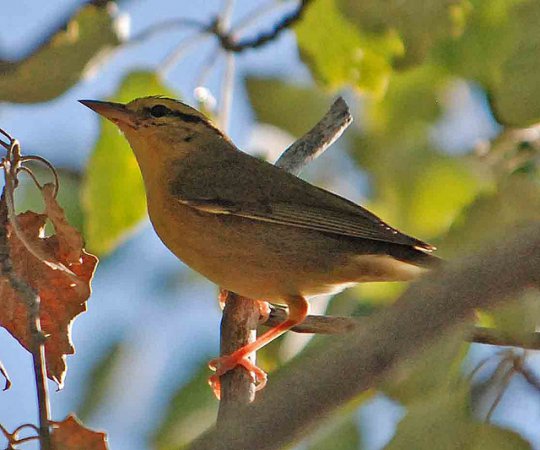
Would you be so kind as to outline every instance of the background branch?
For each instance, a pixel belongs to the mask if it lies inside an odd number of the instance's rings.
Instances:
[[[238,411],[226,429],[210,432],[194,443],[191,450],[246,449],[256,448],[262,450],[278,449],[300,437],[307,429],[331,414],[334,410],[383,380],[398,363],[410,358],[435,339],[471,317],[476,309],[490,307],[508,300],[528,288],[540,284],[540,225],[536,224],[505,241],[461,262],[448,264],[444,271],[435,272],[411,285],[395,304],[372,317],[367,325],[337,338],[330,346],[304,355],[301,361],[291,363],[286,376],[275,380],[266,388],[262,399]]]

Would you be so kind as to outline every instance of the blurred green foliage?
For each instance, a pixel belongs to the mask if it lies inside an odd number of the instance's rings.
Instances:
[[[352,88],[347,94],[356,119],[342,142],[349,156],[370,182],[367,198],[357,199],[398,228],[438,245],[440,255],[452,260],[502,240],[515,229],[540,220],[540,181],[538,169],[538,140],[533,133],[515,133],[508,127],[525,127],[540,121],[540,3],[536,0],[388,0],[314,0],[294,27],[299,56],[317,83],[300,85],[278,78],[247,77],[246,90],[257,121],[271,124],[298,137],[312,127],[326,110],[337,90]],[[531,446],[511,431],[480,423],[471,414],[469,379],[464,379],[462,365],[467,349],[467,325],[438,338],[418,356],[404,362],[379,389],[406,407],[407,413],[387,449],[495,449],[527,449]],[[84,229],[89,250],[106,256],[145,218],[145,196],[138,167],[129,146],[114,125],[102,119],[101,132],[80,185],[79,176],[61,172],[60,200],[73,224]],[[60,30],[31,56],[17,63],[0,62],[0,100],[22,103],[45,101],[59,96],[80,79],[88,63],[104,49],[119,45],[113,19],[106,9],[88,5],[80,9],[65,30]],[[177,388],[151,441],[159,449],[182,448],[214,423],[217,404],[206,384],[208,369],[201,363],[189,381]],[[472,143],[458,153],[450,152],[434,136],[449,107],[444,100],[457,83],[483,91],[500,126],[501,136],[482,146]],[[531,291],[509,306],[480,315],[482,323],[512,336],[521,336],[536,330],[540,314],[537,291]],[[302,443],[309,449],[358,449],[361,445],[361,434],[348,406]],[[404,284],[366,284],[337,298],[330,305],[330,311],[371,311],[396,298]],[[175,96],[152,71],[135,71],[127,75],[111,100],[125,102],[141,96],[160,94]],[[95,367],[81,411],[87,416],[96,409],[119,351],[114,346]],[[18,203],[23,208],[41,205],[35,189],[27,182],[18,191]],[[273,370],[279,367],[279,340],[261,352],[262,365]],[[300,358],[324,345],[326,337],[314,339]],[[355,408],[374,393],[370,392],[353,401]],[[286,376],[287,367],[278,369],[272,377]],[[82,211],[76,195],[82,191]]]
[[[93,65],[102,62],[106,53],[120,44],[120,39],[111,10],[110,5],[97,6],[89,4],[80,8],[70,20],[63,29],[57,31],[33,53],[23,60],[15,62],[0,60],[0,101],[6,101],[18,103],[29,103],[42,102],[54,99],[76,84]]]

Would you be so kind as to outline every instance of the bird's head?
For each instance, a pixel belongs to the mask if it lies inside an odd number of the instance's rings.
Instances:
[[[184,142],[188,143],[202,136],[207,137],[213,135],[223,138],[221,131],[214,126],[208,118],[195,109],[179,101],[170,98],[158,97],[142,97],[125,104],[91,100],[80,100],[81,103],[116,124],[136,150],[136,142],[143,140],[149,141],[161,140],[167,142],[173,142],[178,145]]]
[[[134,152],[146,182],[154,178],[159,179],[165,167],[194,152],[200,153],[210,148],[222,148],[218,143],[229,140],[203,114],[191,107],[174,99],[159,97],[142,97],[125,104],[91,100],[80,100],[81,103],[117,125],[129,142]]]

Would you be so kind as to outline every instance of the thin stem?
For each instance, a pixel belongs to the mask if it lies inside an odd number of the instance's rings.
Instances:
[[[158,66],[158,72],[161,77],[165,77],[171,69],[177,65],[177,64],[185,55],[191,49],[197,44],[209,37],[209,33],[199,33],[195,35],[185,39],[179,43],[179,45],[172,50],[164,59]]]
[[[46,159],[40,156],[36,155],[25,155],[20,158],[21,163],[29,161],[35,161],[39,162],[43,164],[48,168],[52,175],[54,180],[54,190],[53,194],[56,199],[59,189],[59,177],[57,172],[54,166]]]
[[[220,48],[218,48],[213,50],[203,64],[202,64],[200,72],[196,79],[195,83],[195,87],[200,87],[205,85],[207,81],[212,69],[216,64],[219,59]]]
[[[2,362],[0,360],[0,374],[4,377],[5,381],[3,391],[9,390],[12,384],[12,383],[8,373],[4,366]]]
[[[220,26],[223,32],[228,32],[229,30],[233,12],[235,3],[235,0],[223,0],[223,7],[221,12],[219,16],[219,20]]]
[[[225,70],[221,91],[221,100],[219,117],[222,131],[226,134],[229,127],[230,117],[230,113],[232,104],[234,85],[235,61],[234,56],[231,52],[226,55]]]
[[[124,44],[128,45],[137,44],[150,38],[158,34],[178,28],[187,28],[203,30],[208,27],[206,24],[195,19],[185,18],[175,18],[158,23],[150,26],[135,35]]]
[[[492,415],[502,399],[502,398],[508,387],[512,376],[516,373],[513,368],[510,368],[505,374],[502,380],[502,385],[500,390],[497,395],[488,412],[486,415],[485,422],[490,423]]]
[[[30,330],[33,337],[32,342],[32,353],[39,408],[39,433],[41,444],[41,450],[52,450],[49,424],[50,416],[50,409],[48,397],[48,390],[46,374],[45,349],[43,333],[41,329],[40,316],[40,297],[34,294],[33,301],[29,309]]]

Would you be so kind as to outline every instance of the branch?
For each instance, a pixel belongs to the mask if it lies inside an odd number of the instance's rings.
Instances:
[[[342,98],[338,98],[323,118],[307,133],[294,144],[286,150],[276,163],[277,166],[296,174],[309,162],[321,154],[341,135],[344,130],[352,121],[347,105]],[[221,355],[227,355],[247,344],[254,341],[259,317],[259,308],[256,302],[231,293],[227,293],[221,326]],[[245,405],[253,401],[255,392],[254,382],[244,368],[238,367],[221,377],[221,399],[218,417],[218,427],[226,423],[235,416],[239,405]]]
[[[375,386],[384,379],[397,364],[412,357],[440,336],[470,318],[476,309],[491,307],[509,300],[526,289],[540,284],[540,225],[536,224],[501,243],[461,262],[448,264],[443,271],[434,272],[409,287],[396,303],[372,317],[367,325],[337,338],[330,346],[307,355],[299,361],[291,363],[286,375],[266,387],[263,398],[252,405],[239,409],[227,428],[207,433],[192,446],[192,450],[246,449],[255,448],[262,450],[278,449],[300,437],[306,430],[361,393]]]
[[[259,319],[259,309],[256,301],[243,297],[231,292],[223,291],[226,297],[221,324],[220,336],[221,346],[220,352],[221,356],[231,354],[236,350],[256,340],[256,331]],[[239,406],[248,404],[255,399],[255,385],[250,374],[244,368],[239,366],[220,377],[221,393],[217,422],[218,427],[228,422],[229,418],[233,417]],[[251,355],[252,361],[255,362],[255,355]]]
[[[316,315],[310,315],[300,324],[290,330],[299,333],[330,334],[345,334],[368,324],[371,317],[351,317]],[[518,336],[510,336],[505,333],[493,328],[478,327],[474,327],[471,332],[468,338],[469,342],[489,345],[518,347],[525,349],[540,350],[540,332],[533,332]],[[261,325],[268,327],[273,327],[285,320],[287,316],[286,310],[282,307],[271,305],[271,312],[267,321]]]
[[[251,39],[247,39],[236,42],[232,33],[224,31],[218,17],[210,27],[208,31],[214,34],[218,39],[221,47],[226,51],[239,53],[247,49],[252,49],[260,47],[275,39],[282,31],[292,26],[301,19],[307,7],[313,0],[301,0],[297,9],[284,17],[274,27],[271,31],[261,33],[257,36]]]
[[[293,174],[298,175],[305,166],[321,154],[340,137],[344,130],[351,124],[353,120],[346,102],[339,96],[324,117],[307,133],[288,148],[284,152],[276,162],[275,165]]]

